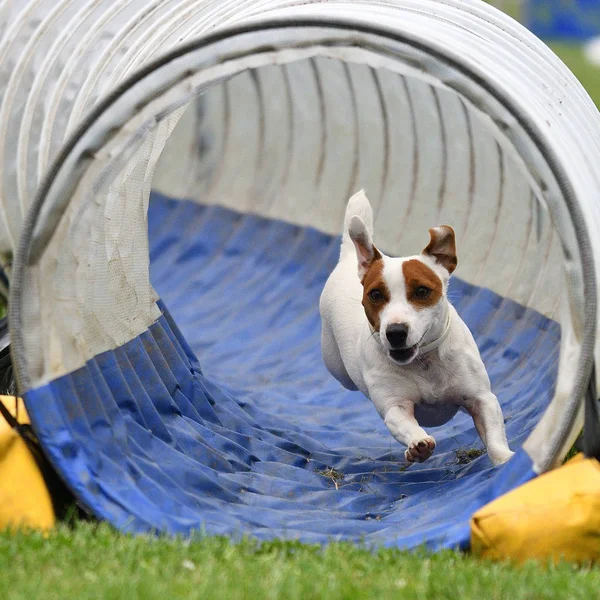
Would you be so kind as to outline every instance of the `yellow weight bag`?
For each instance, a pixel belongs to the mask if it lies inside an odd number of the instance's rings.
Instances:
[[[72,509],[81,517],[85,517],[84,513],[75,504],[73,496],[48,462],[31,427],[25,407],[21,399],[0,395],[0,530],[7,528],[23,528],[47,530],[53,527],[57,519],[64,519]]]
[[[471,548],[474,553],[493,559],[510,559],[520,562],[530,559],[557,562],[562,559],[579,563],[600,562],[600,461],[600,405],[596,388],[596,377],[593,369],[585,399],[585,421],[583,433],[583,447],[585,454],[579,454],[562,466],[538,477],[486,505],[474,514],[471,520]]]
[[[29,419],[21,399],[0,395],[0,402],[4,410],[0,409],[5,418],[0,417],[0,529],[22,527],[46,530],[54,526],[56,517],[51,497],[41,469],[30,447],[19,430],[19,426],[29,426]]]
[[[512,559],[518,562],[534,559],[557,562],[562,559],[582,563],[600,560],[600,462],[594,458],[585,458],[583,454],[579,454],[561,467],[538,477],[488,504],[474,514],[471,520],[471,548],[474,553],[492,559]]]

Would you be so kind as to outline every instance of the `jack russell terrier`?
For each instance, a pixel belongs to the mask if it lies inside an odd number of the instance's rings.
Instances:
[[[430,242],[420,255],[400,258],[387,257],[373,245],[373,212],[366,195],[362,190],[349,200],[346,210],[340,260],[327,281],[320,299],[320,310],[322,321],[322,353],[327,369],[347,389],[360,391],[370,398],[391,434],[398,442],[406,446],[405,457],[408,462],[424,462],[435,450],[435,440],[422,427],[434,427],[446,423],[461,409],[469,413],[494,465],[505,463],[513,454],[507,443],[502,412],[498,400],[491,390],[490,381],[472,334],[448,300],[446,294],[449,279],[457,264],[454,230],[446,225],[430,229]]]

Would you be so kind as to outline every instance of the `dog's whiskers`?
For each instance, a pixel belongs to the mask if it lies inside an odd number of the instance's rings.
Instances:
[[[370,335],[365,342],[366,343],[378,333],[377,331],[373,331]],[[378,339],[375,340],[378,341]]]
[[[372,331],[364,343],[367,344],[378,332],[379,331],[376,330]],[[376,343],[380,343],[379,337],[376,337],[375,339]],[[365,327],[369,326],[367,325],[369,324],[365,323]]]

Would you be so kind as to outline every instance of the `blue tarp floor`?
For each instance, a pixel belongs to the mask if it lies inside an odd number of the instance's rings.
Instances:
[[[444,427],[430,429],[438,444],[433,457],[422,465],[405,466],[402,448],[391,437],[371,403],[361,393],[345,391],[326,371],[320,353],[319,294],[339,255],[339,239],[307,228],[153,195],[149,213],[152,282],[163,300],[164,316],[143,335],[119,349],[101,355],[80,370],[26,395],[29,409],[50,456],[82,500],[100,516],[129,531],[157,529],[186,534],[197,529],[216,534],[293,538],[313,542],[341,539],[397,546],[468,544],[468,520],[471,512],[499,492],[532,476],[528,457],[521,451],[507,466],[494,470],[486,454],[459,465],[460,451],[483,447],[468,416],[461,413]],[[475,335],[503,409],[511,448],[517,448],[531,431],[553,395],[561,330],[556,322],[455,277],[451,283],[450,298]]]

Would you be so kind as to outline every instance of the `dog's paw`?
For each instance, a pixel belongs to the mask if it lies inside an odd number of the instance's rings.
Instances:
[[[502,448],[500,449],[488,450],[488,454],[493,465],[495,466],[499,466],[507,462],[514,454],[514,452],[507,448]]]
[[[427,437],[411,442],[405,452],[405,457],[408,462],[413,463],[413,462],[422,463],[430,457],[435,449],[436,443],[433,437],[427,435]]]

